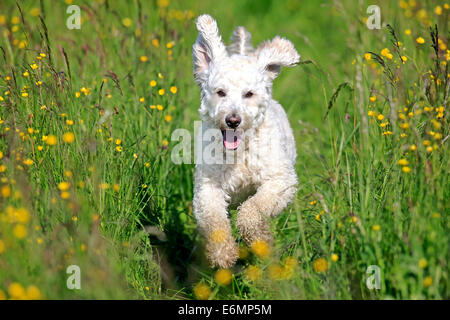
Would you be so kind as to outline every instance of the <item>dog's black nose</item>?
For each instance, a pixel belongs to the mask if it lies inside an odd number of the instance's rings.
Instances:
[[[234,129],[238,127],[240,125],[241,121],[241,117],[239,115],[233,114],[229,114],[225,119],[226,124],[231,128]]]

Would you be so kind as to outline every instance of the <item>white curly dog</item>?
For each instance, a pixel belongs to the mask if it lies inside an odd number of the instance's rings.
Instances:
[[[216,147],[220,144],[220,150],[216,148],[212,155],[214,161],[196,161],[193,207],[198,226],[207,239],[206,250],[211,265],[226,268],[234,265],[238,257],[238,246],[232,234],[231,222],[228,216],[228,208],[238,207],[235,224],[241,236],[250,247],[254,241],[261,240],[269,244],[272,240],[269,218],[277,216],[291,201],[296,192],[297,176],[295,171],[296,151],[294,137],[285,112],[281,105],[272,98],[272,83],[283,67],[291,67],[298,63],[300,58],[292,43],[288,40],[277,36],[272,40],[264,42],[254,49],[251,44],[251,35],[242,27],[238,27],[233,34],[231,46],[225,47],[221,39],[216,22],[210,15],[200,15],[196,22],[199,34],[193,48],[194,77],[201,89],[201,106],[199,110],[202,121],[202,129],[195,143],[200,143],[202,152],[211,151],[211,145],[203,146],[205,132],[212,129],[220,133],[215,136]]]

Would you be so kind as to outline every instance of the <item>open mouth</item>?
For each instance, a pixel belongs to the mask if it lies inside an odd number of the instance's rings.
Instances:
[[[224,147],[228,150],[236,150],[240,144],[241,142],[241,136],[239,132],[235,130],[220,130],[222,131],[223,141]]]

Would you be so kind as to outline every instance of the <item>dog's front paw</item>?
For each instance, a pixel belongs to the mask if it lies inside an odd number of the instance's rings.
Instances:
[[[212,266],[217,266],[221,268],[228,268],[234,265],[238,258],[238,248],[237,244],[231,234],[222,229],[218,229],[211,232],[207,241],[206,249],[208,258]]]
[[[243,240],[250,246],[253,242],[257,240],[261,240],[269,244],[269,243],[273,242],[273,238],[272,234],[270,230],[270,224],[267,216],[260,212],[259,206],[253,205],[251,201],[247,201],[249,202],[244,203],[239,210],[236,221],[236,225]]]

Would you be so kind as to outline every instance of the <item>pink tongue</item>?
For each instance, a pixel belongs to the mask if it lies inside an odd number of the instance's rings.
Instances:
[[[232,130],[224,130],[223,132],[222,130],[223,137],[223,141],[225,148],[229,150],[233,150],[237,149],[241,141],[241,139],[238,133]]]

